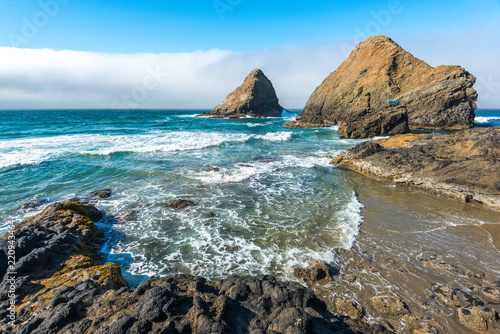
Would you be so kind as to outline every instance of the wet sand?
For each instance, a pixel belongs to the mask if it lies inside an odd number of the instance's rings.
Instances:
[[[500,251],[500,224],[485,224],[481,227],[485,230],[491,235],[493,245]]]
[[[472,304],[481,305],[500,311],[500,306],[487,299],[482,292],[487,287],[499,288],[500,266],[499,238],[500,234],[500,213],[476,204],[469,204],[416,192],[412,192],[372,181],[354,173],[346,172],[353,188],[358,194],[360,202],[364,205],[363,211],[364,221],[354,247],[347,251],[339,250],[337,256],[338,277],[329,286],[315,287],[317,293],[332,307],[335,298],[352,299],[364,307],[367,321],[378,323],[386,323],[388,327],[402,333],[410,331],[405,325],[411,318],[386,316],[376,311],[369,298],[378,295],[388,295],[400,298],[407,306],[411,316],[433,319],[423,321],[433,325],[440,333],[475,333],[459,323],[457,313],[458,307],[465,307]],[[453,289],[457,302],[456,306],[445,305],[438,291],[444,287]],[[487,333],[498,333],[500,327],[498,322],[489,326]],[[348,282],[346,274],[356,275],[356,281]]]

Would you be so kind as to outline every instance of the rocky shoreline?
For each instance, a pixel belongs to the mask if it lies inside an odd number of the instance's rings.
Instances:
[[[423,191],[434,194],[458,199],[467,202],[475,201],[500,210],[500,128],[491,127],[466,130],[450,134],[440,134],[418,135],[411,134],[394,136],[390,138],[361,143],[345,153],[339,155],[333,159],[332,163],[342,168],[349,169],[379,181],[389,182],[409,189]]]
[[[0,241],[1,274],[3,278],[0,287],[0,322],[7,331],[17,333],[216,333],[383,333],[389,332],[382,326],[371,325],[359,320],[333,314],[321,300],[310,290],[297,283],[277,281],[273,276],[243,277],[232,277],[214,282],[207,282],[204,278],[187,275],[178,275],[162,278],[152,277],[136,288],[128,288],[119,267],[112,263],[102,263],[98,252],[104,241],[103,236],[95,224],[104,215],[94,206],[76,198],[60,203],[51,204],[39,214],[20,223],[12,233],[17,242],[16,249],[17,262],[11,268],[7,267],[8,240],[7,235]],[[10,271],[15,273],[16,319],[12,324],[9,319],[9,291],[12,283]]]
[[[13,268],[0,267],[0,324],[8,331],[17,333],[259,333],[446,333],[449,325],[437,308],[453,309],[453,319],[462,326],[463,332],[483,332],[495,326],[498,317],[497,310],[488,305],[498,305],[500,301],[500,282],[496,283],[491,275],[464,269],[442,260],[437,254],[424,254],[417,259],[418,266],[469,282],[464,286],[456,287],[438,282],[432,285],[432,295],[424,310],[412,300],[394,293],[386,294],[370,290],[373,283],[370,277],[400,272],[404,275],[418,274],[411,263],[385,262],[384,256],[390,259],[391,255],[378,251],[372,255],[358,245],[351,250],[338,252],[337,257],[345,264],[339,269],[323,261],[309,259],[310,266],[305,268],[297,266],[289,269],[309,288],[295,282],[280,282],[272,276],[241,277],[235,276],[212,282],[198,276],[182,275],[150,278],[135,288],[129,288],[118,266],[112,263],[103,263],[99,251],[105,241],[104,235],[94,224],[102,219],[104,214],[91,204],[89,198],[82,199],[74,198],[67,201],[48,205],[41,213],[25,220],[15,227],[13,235],[17,243],[16,253],[18,260]],[[11,281],[8,272],[15,272],[16,320],[10,324],[9,314]],[[8,248],[8,234],[0,242],[0,264],[4,264]],[[107,198],[110,190],[94,192],[96,198]],[[353,296],[352,289],[361,284],[367,288]],[[174,209],[179,209],[177,204],[186,204],[178,199],[169,205]]]

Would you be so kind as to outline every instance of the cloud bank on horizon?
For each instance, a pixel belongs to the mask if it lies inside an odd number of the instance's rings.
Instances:
[[[0,109],[107,108],[129,109],[144,108],[175,109],[211,109],[223,100],[225,96],[237,87],[252,69],[261,68],[274,84],[281,104],[287,109],[302,109],[315,88],[333,71],[341,64],[357,41],[349,43],[340,41],[327,45],[291,45],[279,48],[242,52],[220,50],[198,51],[187,53],[153,53],[117,54],[73,51],[56,51],[49,49],[24,49],[0,47]],[[408,51],[433,66],[442,64],[461,65],[478,78],[475,88],[479,91],[478,108],[500,108],[500,68],[496,65],[500,51],[499,45],[485,43],[476,39],[477,47],[471,48],[461,42],[464,35],[449,35],[428,36],[391,36],[395,41]]]

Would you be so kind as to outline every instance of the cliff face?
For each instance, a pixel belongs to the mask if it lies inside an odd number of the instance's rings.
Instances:
[[[399,100],[407,107],[409,127],[424,129],[437,129],[456,130],[474,127],[474,112],[476,108],[477,92],[472,88],[476,78],[459,66],[439,66],[434,68],[410,54],[389,38],[382,36],[376,36],[368,39],[358,45],[336,71],[329,75],[310,97],[301,115],[297,119],[299,123],[322,125],[343,123],[351,113],[374,112],[387,105],[389,100]]]
[[[407,134],[360,144],[345,153],[340,154],[332,162],[340,167],[352,170],[377,180],[389,182],[408,188],[424,191],[469,202],[473,200],[500,210],[500,128],[493,127],[464,130],[453,134],[429,135],[417,135]]]
[[[238,87],[226,97],[224,101],[216,107],[210,113],[205,115],[223,118],[230,117],[240,117],[250,115],[261,117],[281,117],[283,109],[279,104],[275,91],[271,82],[260,69],[256,69],[247,76],[243,84]]]

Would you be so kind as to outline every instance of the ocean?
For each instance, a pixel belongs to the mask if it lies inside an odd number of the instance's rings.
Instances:
[[[362,141],[341,139],[335,128],[311,129],[290,129],[279,126],[294,117],[260,119],[250,118],[225,120],[195,117],[201,110],[30,110],[26,111],[0,111],[0,234],[4,234],[10,225],[39,212],[50,203],[87,195],[94,190],[112,188],[112,198],[99,200],[97,206],[108,215],[99,224],[109,237],[102,254],[120,266],[130,284],[134,286],[150,276],[183,273],[218,279],[233,275],[271,274],[282,280],[296,280],[289,270],[295,264],[304,265],[308,258],[319,258],[343,267],[347,265],[342,255],[359,242],[381,246],[387,240],[388,253],[395,251],[416,257],[424,251],[420,247],[426,242],[429,249],[450,254],[462,242],[469,242],[470,234],[434,233],[432,238],[427,238],[429,231],[444,231],[450,227],[471,224],[475,226],[498,222],[495,214],[485,209],[423,194],[417,194],[378,183],[329,165],[331,158]],[[480,247],[483,258],[477,263],[477,251],[473,249],[461,260],[499,273],[498,250],[485,238],[466,247]],[[476,119],[479,126],[500,125],[500,110],[478,110]],[[190,200],[198,204],[181,211],[170,210],[166,204],[178,198]],[[38,209],[20,210],[22,204],[41,199],[48,201]],[[405,235],[400,244],[391,241],[398,231]],[[135,220],[127,221],[122,218],[133,210],[136,214]],[[207,211],[213,212],[216,217],[207,217]]]

